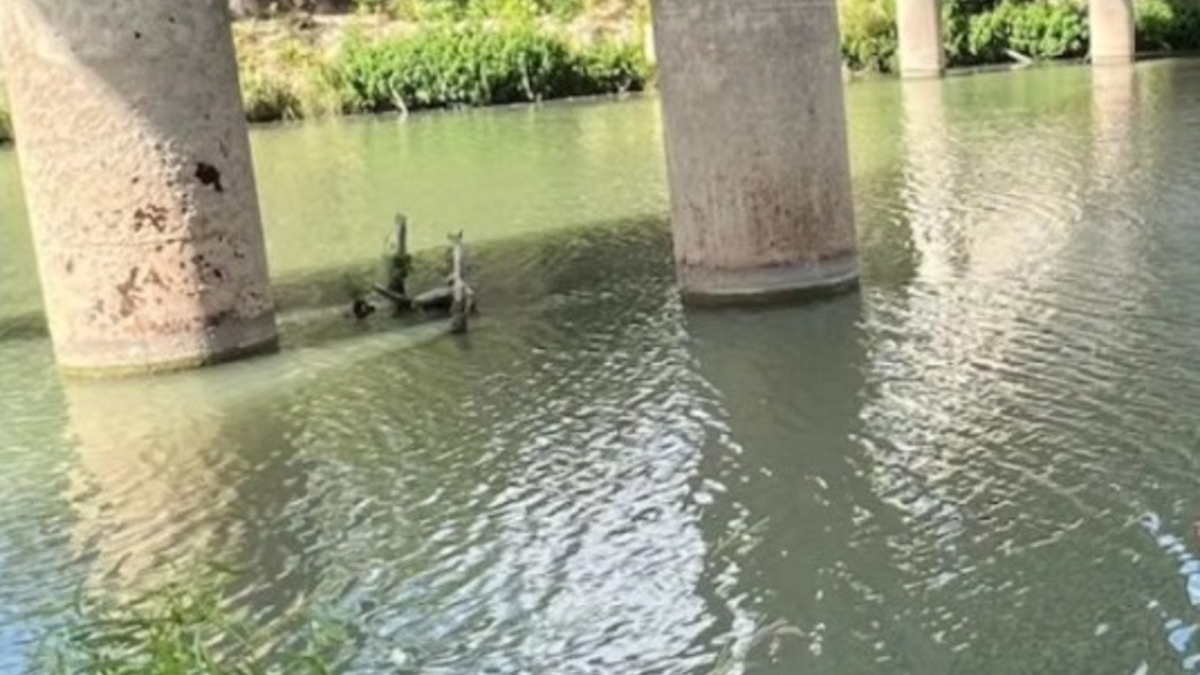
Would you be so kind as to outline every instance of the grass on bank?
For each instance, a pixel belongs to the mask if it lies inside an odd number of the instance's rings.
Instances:
[[[342,93],[344,109],[358,112],[504,104],[569,97],[618,93],[643,89],[647,76],[647,66],[638,48],[606,42],[577,48],[562,39],[527,25],[514,25],[491,29],[478,24],[428,29],[414,36],[376,41],[348,39],[337,62],[336,77]]]
[[[243,101],[248,120],[259,122],[353,113],[541,101],[560,97],[613,94],[647,88],[653,82],[653,67],[647,60],[641,27],[649,20],[648,0],[359,0],[356,15],[320,19],[308,26],[295,17],[235,22]],[[950,67],[1011,61],[1010,50],[1035,60],[1084,57],[1088,49],[1087,0],[942,0],[944,42]],[[897,63],[896,0],[838,0],[844,62],[854,71],[895,72]],[[1136,40],[1138,51],[1200,51],[1200,0],[1135,0]],[[0,99],[0,142],[12,140],[11,120]]]
[[[244,105],[250,121],[266,121],[324,115],[533,102],[565,97],[616,94],[644,89],[652,73],[640,42],[609,39],[582,42],[530,20],[468,21],[436,21],[406,30],[403,23],[390,30],[369,30],[352,24],[345,29],[335,49],[323,49],[296,31],[266,39],[259,33],[246,29],[237,32]]]
[[[304,19],[301,15],[234,22],[243,104],[248,121],[260,122],[357,113],[534,102],[566,97],[617,94],[645,89],[652,78],[652,67],[646,59],[641,30],[632,30],[631,18],[649,19],[646,0],[364,0],[355,15]],[[11,140],[11,123],[0,99],[0,142]]]
[[[1080,57],[1087,53],[1088,44],[1086,0],[1041,0],[1023,1],[1005,0],[992,4],[975,0],[948,0],[942,4],[943,42],[949,67],[1009,62],[1008,49],[1035,60]],[[897,71],[897,41],[895,0],[842,0],[839,6],[844,60],[852,70],[891,72]]]

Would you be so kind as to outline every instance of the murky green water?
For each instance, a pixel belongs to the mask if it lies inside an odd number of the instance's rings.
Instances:
[[[1159,61],[1128,72],[1067,68],[906,84],[888,81],[852,85],[848,96],[863,263],[862,293],[815,305],[766,311],[684,312],[672,282],[657,105],[655,99],[257,130],[254,139],[273,267],[296,307],[283,322],[290,349],[277,357],[145,383],[63,385],[38,325],[36,282],[11,154],[0,154],[0,459],[6,486],[0,494],[0,673],[20,672],[28,646],[80,583],[138,586],[159,563],[214,556],[248,568],[229,596],[265,623],[306,608],[353,620],[361,630],[353,672],[390,674],[389,653],[407,649],[414,674],[710,674],[721,659],[741,673],[1162,673],[1195,671],[1200,610],[1200,543],[1190,532],[1200,513],[1200,264],[1200,63]],[[438,246],[446,230],[463,227],[474,246],[484,316],[466,339],[446,339],[432,327],[402,333],[346,327],[317,300],[338,298],[340,274],[375,258],[395,209],[411,214],[420,246]],[[797,630],[758,641],[758,629],[779,620]]]

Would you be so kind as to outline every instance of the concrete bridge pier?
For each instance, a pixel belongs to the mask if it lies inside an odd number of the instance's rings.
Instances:
[[[1133,0],[1089,0],[1088,6],[1090,41],[1090,57],[1093,65],[1129,64],[1134,60],[1135,48],[1135,24]]]
[[[788,2],[773,0],[654,0],[653,13],[676,260],[685,303],[733,303],[782,298],[855,286],[858,275],[837,17],[834,1]]]
[[[65,371],[100,375],[192,367],[276,348],[277,339],[260,218],[226,0],[128,0],[100,3],[89,0],[4,0],[0,5],[0,54],[5,62],[20,165],[37,253],[46,313],[58,363]]]
[[[945,58],[942,40],[940,0],[897,0],[898,53],[901,76],[905,78],[932,78],[941,77],[945,70]]]

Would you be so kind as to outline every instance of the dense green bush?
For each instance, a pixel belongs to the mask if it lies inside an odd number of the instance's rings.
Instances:
[[[991,11],[996,2],[979,0],[943,0],[941,7],[942,17],[943,44],[948,64],[953,65],[966,65],[974,62],[969,43],[971,18]]]
[[[1006,0],[992,10],[972,17],[968,20],[967,58],[976,62],[1001,62],[1008,60],[1004,51],[1010,49],[1035,59],[1048,59],[1084,56],[1088,47],[1088,37],[1086,7],[1066,2],[1029,2],[1019,3]]]
[[[257,41],[241,36],[238,52],[243,105],[248,121],[263,122],[343,113],[504,104],[644,90],[652,70],[640,45],[606,40],[579,46],[527,18],[521,19],[429,23],[412,34],[387,38],[367,37],[350,31],[337,55],[328,56],[293,39]],[[0,107],[0,143],[10,139],[11,132],[7,113]],[[496,0],[510,3],[533,2],[529,0]]]
[[[1079,0],[946,0],[942,3],[943,21],[943,43],[949,65],[958,66],[1012,61],[1005,50],[1011,50],[1036,59],[1050,59],[1081,56],[1087,53],[1088,39],[1086,6]],[[897,45],[894,0],[841,0],[839,5],[842,34],[842,49],[847,65],[856,70],[895,71]],[[1149,2],[1169,2],[1173,0],[1145,0]]]
[[[635,45],[629,45],[613,42],[600,42],[579,51],[575,56],[576,66],[584,83],[584,88],[594,90],[595,93],[621,93],[643,89],[650,77],[650,66],[646,60],[644,51]]]
[[[412,36],[376,41],[348,38],[335,65],[346,97],[346,108],[356,111],[408,110],[435,107],[475,106],[535,101],[560,97],[613,93],[642,89],[648,73],[640,50],[632,46],[610,44],[576,49],[560,38],[527,24],[504,24],[490,28],[481,23],[433,26]]]
[[[480,16],[503,19],[511,18],[515,15],[551,16],[561,20],[571,20],[579,17],[614,12],[627,16],[643,13],[648,7],[648,0],[356,0],[357,9],[363,12],[386,14],[407,19],[426,20],[433,18],[458,20]]]
[[[1200,50],[1200,3],[1195,0],[1140,0],[1135,5],[1137,50],[1144,51]]]
[[[839,18],[842,41],[842,52],[845,62],[851,69],[884,72],[896,70],[897,35],[895,11],[895,0],[842,0],[839,4]]]

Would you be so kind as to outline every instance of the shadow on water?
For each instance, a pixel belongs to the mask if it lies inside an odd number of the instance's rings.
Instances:
[[[597,308],[635,334],[646,320],[655,332],[674,321],[662,308],[674,300],[668,241],[663,223],[645,219],[486,245],[472,256],[484,294],[484,314],[469,335],[441,340],[442,323],[396,329],[345,327],[345,317],[319,318],[306,326],[294,311],[287,348],[278,354],[187,373],[107,382],[62,382],[67,414],[65,431],[77,456],[67,493],[74,513],[70,549],[97,587],[136,590],[191,559],[225,561],[245,571],[230,590],[230,600],[251,609],[258,621],[271,626],[319,597],[344,608],[349,619],[395,621],[395,607],[385,600],[388,592],[419,593],[422,582],[403,578],[439,564],[432,558],[454,524],[456,497],[443,496],[436,512],[424,513],[448,483],[501,487],[508,473],[480,474],[476,467],[498,443],[527,444],[528,425],[547,425],[548,435],[565,433],[539,414],[540,405],[557,405],[544,388],[532,389],[523,407],[519,380],[497,381],[499,362],[550,354],[538,345],[580,344],[575,366],[602,375],[611,359],[603,348],[586,345],[613,332],[595,325]],[[517,363],[498,375],[545,380],[535,363]],[[332,273],[313,293],[333,293],[342,275]],[[432,630],[455,618],[451,616],[422,616]],[[480,509],[479,494],[467,492],[462,510]],[[368,648],[362,657],[376,664],[388,650],[381,656]],[[542,492],[548,486],[535,480],[528,487]]]
[[[556,303],[573,294],[615,277],[640,272],[629,268],[629,262],[661,270],[669,261],[670,236],[666,221],[658,218],[636,218],[534,235],[526,235],[474,245],[467,241],[467,277],[477,292],[482,313],[475,323],[485,328],[492,309],[505,313],[530,311],[540,303]],[[333,345],[348,340],[357,345],[346,358],[371,358],[380,352],[433,339],[445,332],[444,320],[412,318],[391,319],[389,306],[375,298],[380,310],[366,321],[356,322],[349,314],[351,300],[364,289],[385,278],[382,253],[379,260],[354,265],[285,276],[272,284],[284,353],[218,367],[221,372],[257,371],[285,373],[298,362],[320,369]],[[420,290],[441,284],[450,263],[447,252],[439,249],[416,252],[410,287]],[[48,337],[43,314],[27,313],[0,317],[0,341],[40,340]],[[618,249],[641,248],[636,256],[625,256],[620,265],[607,266],[591,264],[595,259],[612,259]]]
[[[889,553],[877,536],[879,519],[888,517],[873,510],[870,484],[855,471],[863,362],[861,297],[847,296],[803,307],[688,314],[685,324],[695,369],[711,389],[709,433],[702,452],[703,525],[715,601],[732,626],[727,649],[740,665],[726,672],[871,672],[884,666],[894,651],[879,652],[881,643],[904,642],[910,662],[886,664],[906,672],[931,672],[932,663],[920,656],[925,639],[898,617],[884,613],[885,599],[899,590],[888,575]],[[792,628],[756,643],[756,632],[780,620]]]

